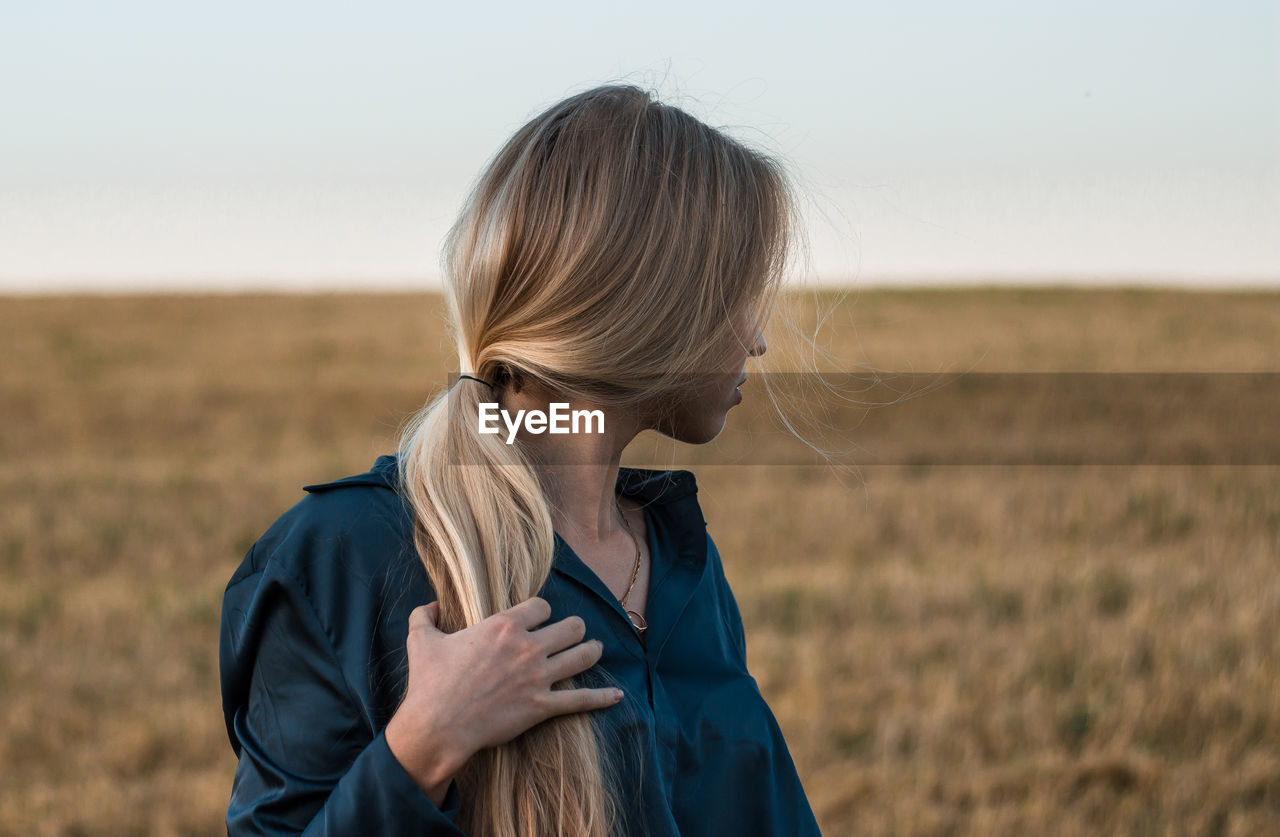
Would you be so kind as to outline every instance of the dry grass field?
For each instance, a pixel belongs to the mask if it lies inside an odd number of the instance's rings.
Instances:
[[[1280,831],[1280,466],[931,466],[864,466],[855,481],[815,466],[713,465],[696,468],[703,506],[746,621],[749,664],[782,726],[824,833],[831,835],[1255,835]],[[0,298],[0,834],[221,834],[234,763],[220,712],[217,665],[218,621],[222,588],[252,541],[301,495],[301,485],[364,470],[391,446],[399,422],[453,372],[438,299],[427,295]],[[1280,372],[1280,294],[1046,290],[861,291],[833,310],[821,331],[821,347],[843,361],[890,370]]]

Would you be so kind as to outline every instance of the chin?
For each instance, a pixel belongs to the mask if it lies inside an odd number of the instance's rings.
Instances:
[[[681,421],[666,428],[660,428],[659,432],[683,443],[699,445],[711,442],[721,434],[727,422],[727,411],[713,415],[701,416],[694,420]]]
[[[650,425],[651,429],[677,441],[689,444],[701,445],[711,442],[723,432],[727,422],[728,414],[740,399],[724,395],[722,382],[717,379],[714,387],[705,387],[682,397],[665,409],[657,412],[657,423]]]

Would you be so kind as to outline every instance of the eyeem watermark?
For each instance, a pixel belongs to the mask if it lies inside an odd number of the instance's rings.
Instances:
[[[508,432],[506,444],[513,444],[516,435],[522,424],[527,432],[537,435],[546,432],[553,434],[604,433],[604,416],[602,410],[569,410],[568,402],[553,402],[549,404],[550,411],[518,409],[513,418],[509,411],[502,410],[498,402],[480,402],[479,407],[479,433],[487,435],[496,435],[502,433],[497,421],[500,417]],[[583,429],[579,429],[580,421]]]
[[[661,470],[711,465],[784,466],[879,465],[902,466],[1103,466],[1167,465],[1280,466],[1280,372],[997,372],[929,373],[878,370],[871,372],[761,373],[748,378],[742,403],[729,412],[721,432],[707,444],[687,444],[650,424],[627,446],[627,463]],[[481,404],[481,432],[501,436],[513,445],[519,427],[527,426],[531,433],[575,433],[568,404],[512,415],[506,418],[506,430],[497,404]],[[573,462],[580,452],[552,447],[540,452],[539,462]],[[454,463],[488,465],[488,457],[454,452]],[[733,399],[705,404],[714,421]],[[617,412],[640,423],[646,404]],[[602,433],[603,416],[596,416],[587,429]],[[723,376],[693,377],[695,385]],[[475,416],[465,416],[471,431]]]

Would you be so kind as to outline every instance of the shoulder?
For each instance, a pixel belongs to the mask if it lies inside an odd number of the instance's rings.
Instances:
[[[397,684],[394,675],[401,660],[409,610],[435,598],[412,539],[412,518],[400,497],[386,479],[372,472],[305,487],[308,494],[278,518],[251,547],[225,588],[221,610],[220,653],[224,700],[230,725],[233,711],[247,700],[249,684],[265,660],[279,658],[302,660],[327,677],[342,682],[373,715],[393,705]]]
[[[307,495],[278,518],[250,548],[228,583],[223,597],[221,623],[224,664],[240,659],[251,662],[257,646],[286,611],[294,623],[307,622],[335,653],[358,673],[363,655],[378,652],[378,645],[407,630],[408,611],[435,598],[427,575],[414,544],[412,515],[384,474],[373,472],[306,487]]]
[[[295,581],[310,591],[328,585],[357,585],[368,589],[384,580],[387,573],[408,557],[417,560],[412,541],[412,516],[395,486],[394,457],[384,456],[367,472],[336,480],[304,486],[305,496],[278,518],[253,545],[228,583],[229,589],[257,575]]]
[[[745,672],[747,667],[744,627],[740,609],[734,592],[729,582],[721,555],[709,530],[705,533],[706,545],[706,564],[722,625],[729,631],[738,664]]]

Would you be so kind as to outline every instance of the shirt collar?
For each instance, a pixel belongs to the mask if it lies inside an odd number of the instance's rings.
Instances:
[[[671,525],[676,536],[677,553],[674,560],[700,565],[705,557],[704,537],[706,522],[697,499],[697,486],[694,473],[686,470],[658,470],[620,466],[616,484],[618,493],[640,503],[653,515],[660,515],[663,522]],[[398,462],[396,454],[384,454],[378,458],[369,471],[329,482],[306,485],[303,489],[311,494],[345,486],[370,485],[397,491],[399,484]],[[567,551],[567,545],[560,543],[556,549]],[[582,575],[580,571],[572,574]]]
[[[620,466],[616,483],[616,491],[621,495],[635,500],[645,506],[653,506],[674,504],[697,493],[696,479],[692,472],[685,470],[658,470]],[[327,482],[310,484],[303,487],[305,491],[312,493],[349,485],[369,485],[385,487],[394,491],[399,487],[398,458],[396,454],[385,454],[379,457],[369,471]]]
[[[617,493],[639,502],[646,510],[650,524],[664,531],[669,554],[652,554],[650,598],[646,608],[649,625],[644,642],[628,644],[632,654],[657,659],[704,573],[707,558],[706,523],[697,498],[697,486],[694,474],[686,470],[657,470],[620,466],[617,480]],[[620,605],[597,575],[586,566],[556,532],[552,570],[591,591],[616,612],[620,626],[630,625]],[[373,485],[396,491],[399,485],[398,460],[394,453],[379,456],[370,471],[329,482],[303,486],[307,492],[323,491],[344,486]],[[650,544],[659,543],[656,537],[650,536]],[[662,596],[652,595],[662,586]]]

